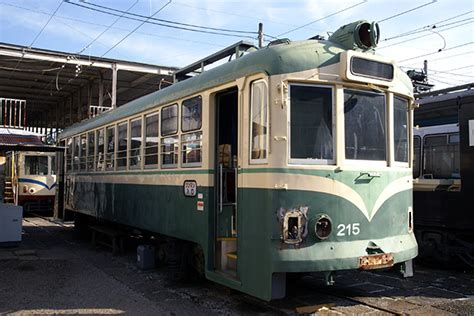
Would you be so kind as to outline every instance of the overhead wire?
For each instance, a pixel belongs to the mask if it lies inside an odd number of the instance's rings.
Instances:
[[[131,31],[114,45],[101,56],[102,57],[103,57],[116,47],[137,30],[147,22],[147,21],[160,12],[172,2],[172,0],[168,0],[168,2],[161,7],[156,11],[148,18]]]
[[[181,26],[171,25],[159,22],[151,21],[147,19],[145,23],[176,29],[188,31],[201,33],[218,35],[232,37],[246,38],[255,39],[255,36],[252,37],[247,35],[230,34],[221,32],[199,29]],[[80,7],[90,10],[103,13],[109,15],[118,16],[118,13],[110,12],[103,10],[86,6],[78,3],[72,2],[69,0],[64,0],[66,3]],[[143,22],[143,19],[131,16],[125,16],[124,14],[124,18],[131,20]],[[257,34],[257,32],[254,33]]]
[[[431,34],[426,34],[401,41],[387,45],[376,48],[379,50],[394,46],[408,42],[410,42],[414,40],[426,37],[433,35],[433,33],[429,33]],[[473,19],[469,21],[458,25],[447,28],[442,29],[436,28],[437,32],[442,32],[447,31],[452,29],[457,28],[470,24],[474,23],[474,19]],[[426,29],[428,30],[423,30],[427,32],[428,32],[433,30],[430,29]]]
[[[465,15],[469,14],[473,12],[473,10],[471,10],[464,13],[439,21],[417,28],[395,35],[384,39],[381,41],[388,41],[394,39],[411,35],[421,32],[424,32],[428,30],[428,29],[437,28],[443,27],[473,19],[473,17],[457,21],[442,25],[437,25],[440,23],[446,22]]]
[[[167,38],[180,41],[196,43],[201,44],[218,47],[224,47],[224,45],[218,45],[214,43],[199,41],[194,40],[190,39],[184,39],[176,37],[169,36],[159,35],[153,33],[143,32],[136,32],[137,34],[141,34],[161,38]],[[59,15],[54,16],[59,19],[67,20],[86,24],[91,25],[103,27],[109,27],[106,24],[96,23],[80,19]],[[0,4],[24,10],[26,11],[38,13],[50,16],[53,15],[44,11],[38,10],[33,9],[11,4],[2,2]],[[115,26],[110,29],[124,31],[131,31],[127,29]],[[71,26],[62,22],[67,26],[72,28]],[[79,32],[75,27],[74,30]],[[265,36],[269,36],[266,33]],[[88,37],[91,38],[93,37]]]
[[[398,63],[403,62],[423,57],[428,56],[439,53],[462,47],[473,44],[474,42],[474,41],[472,41],[470,42],[464,43],[459,45],[448,48],[441,50],[436,51],[431,53],[420,55],[405,59],[397,61]]]
[[[142,18],[146,18],[151,20],[172,24],[190,27],[199,28],[207,30],[220,31],[236,33],[253,34],[257,34],[257,32],[253,31],[234,30],[230,29],[217,28],[186,23],[156,18],[150,17],[145,16],[140,14],[125,12],[124,11],[90,2],[86,3],[91,6],[98,7],[103,9],[121,13],[125,13],[128,15],[134,16]],[[71,0],[67,0],[67,2],[71,2]]]
[[[42,33],[46,27],[50,22],[52,19],[56,14],[62,5],[63,4],[63,0],[60,0],[60,2],[53,13],[37,34],[26,50],[31,49],[31,48]],[[20,58],[12,71],[9,75],[9,78],[7,79],[11,79],[16,70],[22,61],[24,57],[24,54],[22,54],[21,58]]]
[[[349,10],[354,8],[367,2],[369,0],[364,0],[361,2],[357,3],[353,5],[340,10],[332,13],[328,15],[308,23],[285,32],[278,35],[276,36],[279,37],[295,31],[301,29],[318,22],[338,14]]]
[[[388,17],[381,20],[377,21],[377,23],[381,23],[386,21],[400,16],[414,11],[427,6],[433,4],[437,2],[437,0],[432,0],[431,2],[427,3],[421,5],[410,9],[396,14]]]

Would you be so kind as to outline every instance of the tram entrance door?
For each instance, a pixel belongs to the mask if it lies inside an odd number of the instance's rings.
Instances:
[[[231,277],[237,277],[238,243],[237,218],[238,218],[237,209],[237,179],[238,135],[238,88],[232,88],[215,94],[216,114],[216,130],[215,189],[216,195],[215,222],[215,269]]]

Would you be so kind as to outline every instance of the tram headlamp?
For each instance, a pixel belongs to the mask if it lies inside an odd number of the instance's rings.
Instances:
[[[318,238],[322,240],[328,238],[332,231],[332,222],[328,215],[322,214],[317,218],[315,226],[315,233]]]

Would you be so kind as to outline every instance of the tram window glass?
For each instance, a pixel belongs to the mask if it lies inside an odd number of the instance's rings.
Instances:
[[[290,135],[291,147],[290,156],[293,161],[303,162],[308,160],[333,160],[333,152],[332,109],[333,105],[332,96],[332,88],[326,87],[303,85],[290,85]]]
[[[345,153],[346,159],[369,160],[386,160],[386,136],[385,95],[379,93],[348,89],[344,89],[344,109],[345,119],[344,123],[345,129]]]
[[[202,132],[197,132],[193,133],[185,134],[181,136],[182,160],[182,165],[185,167],[196,166],[200,166],[202,161]]]
[[[266,162],[268,151],[268,105],[267,88],[266,83],[262,80],[252,83],[251,100],[251,160],[252,162],[259,161]]]
[[[79,136],[78,138],[77,136],[73,138],[73,170],[79,170],[79,157],[80,151]]]
[[[407,99],[402,98],[398,97],[394,97],[394,151],[395,149],[394,155],[395,161],[402,162],[408,162],[408,131],[407,127],[408,123],[408,103]]]
[[[145,166],[158,166],[158,131],[159,117],[158,112],[154,114],[148,115],[145,118],[145,149],[144,158]]]
[[[73,140],[72,138],[68,138],[66,142],[67,143],[66,154],[66,171],[70,172],[71,170],[72,172],[72,166],[73,148]]]
[[[175,137],[170,137],[162,138],[161,141],[161,167],[164,168],[174,168],[177,166],[178,158],[178,152],[179,148],[178,144],[179,140],[177,136],[173,136]]]
[[[95,133],[93,132],[88,132],[87,136],[88,140],[87,151],[87,163],[86,161],[87,166],[87,170],[91,171],[94,170],[94,161],[95,141]]]
[[[48,175],[48,156],[26,156],[24,157],[25,175],[40,175],[44,176]]]
[[[420,136],[414,136],[413,141],[414,150],[413,165],[413,178],[417,178],[420,176],[421,156],[421,140]]]
[[[178,126],[178,108],[177,104],[172,104],[174,105],[167,106],[162,109],[161,114],[161,136],[165,136],[177,133],[178,129],[177,124]]]
[[[126,122],[118,125],[117,130],[118,139],[117,146],[117,168],[120,169],[125,169],[127,165],[127,155],[128,133],[128,123]]]
[[[97,148],[96,169],[99,170],[103,170],[104,164],[104,129],[100,129],[96,131],[97,143]]]
[[[115,126],[111,126],[106,128],[106,150],[105,163],[106,169],[110,170],[114,168],[114,162],[115,154],[114,156],[115,144]]]
[[[80,137],[80,154],[79,158],[80,164],[80,170],[85,170],[86,166],[86,157],[87,141],[86,134],[82,134]]]
[[[197,96],[190,99],[184,100],[182,103],[182,115],[181,128],[183,132],[187,132],[197,130],[201,128],[202,122],[202,100],[201,96]]]
[[[129,160],[129,167],[132,169],[141,168],[141,158],[142,136],[142,123],[141,119],[135,119],[130,122],[130,133],[131,141],[130,139]]]
[[[451,138],[445,134],[446,135],[426,136],[424,140],[423,152],[424,160],[423,174],[424,178],[444,179],[451,178],[459,178],[460,176],[459,141],[458,134],[452,134],[456,137]]]
[[[50,156],[51,166],[50,174],[52,175],[56,175],[56,156]]]

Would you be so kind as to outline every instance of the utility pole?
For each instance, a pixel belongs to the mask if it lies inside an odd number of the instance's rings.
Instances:
[[[258,36],[258,47],[261,48],[263,47],[263,23],[259,23]]]

